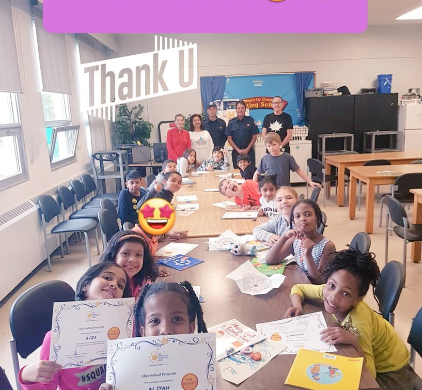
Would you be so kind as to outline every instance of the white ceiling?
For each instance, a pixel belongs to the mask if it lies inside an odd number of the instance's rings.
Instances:
[[[422,20],[400,21],[396,21],[395,18],[416,8],[422,6],[422,0],[368,0],[368,25],[393,25],[416,24],[422,24]]]

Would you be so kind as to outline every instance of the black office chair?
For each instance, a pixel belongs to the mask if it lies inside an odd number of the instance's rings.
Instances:
[[[9,381],[3,368],[0,365],[0,388],[3,390],[13,390],[13,389]]]
[[[391,161],[383,159],[379,159],[377,160],[370,160],[363,164],[363,166],[376,166],[387,165],[391,165]],[[361,199],[362,187],[362,183],[359,179],[358,184],[358,209],[360,212],[361,208]],[[377,184],[377,191],[376,198],[379,199],[379,187]]]
[[[357,250],[361,252],[361,253],[365,253],[369,252],[371,244],[371,240],[369,235],[365,232],[358,232],[353,238],[349,245],[349,247]]]
[[[415,351],[422,357],[422,307],[418,312],[416,316],[413,320],[410,332],[407,341],[411,345],[410,358],[410,364],[414,370],[415,366]]]
[[[59,234],[59,239],[62,257],[64,257],[63,247],[61,238],[61,234],[81,232],[84,233],[89,267],[91,265],[90,248],[89,246],[88,233],[94,229],[97,248],[97,254],[99,254],[98,240],[96,228],[97,228],[98,224],[94,219],[75,219],[59,222],[58,216],[61,214],[60,209],[54,198],[49,195],[41,195],[39,199],[39,206],[41,211],[41,215],[43,230],[45,247],[48,263],[48,269],[51,273],[51,262],[50,253],[48,248],[47,237],[53,234]],[[46,228],[48,223],[57,216],[57,225],[53,227],[50,234],[47,234]],[[69,251],[69,245],[68,247],[68,253]]]
[[[103,245],[105,249],[108,242],[114,234],[120,231],[118,223],[113,212],[107,209],[101,209],[98,214],[99,222],[102,234]]]
[[[70,208],[76,208],[76,204],[74,196],[69,188],[65,186],[60,186],[57,191],[58,195],[59,204],[62,208],[62,215],[64,220],[64,211]],[[83,219],[87,218],[96,220],[98,223],[98,211],[100,210],[100,206],[99,208],[89,208],[77,210],[70,214],[69,219]]]
[[[310,199],[316,202],[318,201],[319,195],[321,191],[321,187],[315,187],[312,192],[311,195]]]
[[[108,198],[116,201],[118,199],[119,193],[110,193],[98,194],[98,190],[94,180],[91,175],[87,174],[83,174],[80,179],[84,186],[86,191],[86,194],[90,194],[93,191],[94,195],[91,199],[91,200],[96,199]]]
[[[375,295],[378,299],[379,303],[379,308],[384,319],[390,322],[394,327],[394,312],[404,286],[405,278],[405,271],[403,266],[400,262],[392,261],[384,266],[377,283],[375,290]]]
[[[325,189],[325,183],[338,180],[338,175],[326,175],[324,166],[322,162],[316,159],[310,158],[307,161],[307,174],[311,173],[311,180],[318,183],[322,184]],[[307,198],[308,196],[308,189],[309,185],[307,182]],[[325,196],[324,196],[323,204],[325,208]]]
[[[398,236],[403,239],[403,262],[404,272],[406,275],[406,247],[408,242],[422,241],[422,224],[414,224],[410,223],[405,210],[399,201],[390,195],[385,195],[384,200],[388,209],[386,221],[385,242],[385,265],[388,261],[388,241],[389,231],[393,231]],[[390,215],[392,221],[397,225],[391,228],[389,228],[389,221]]]
[[[327,219],[327,215],[323,212],[322,213],[322,221],[318,227],[317,228],[318,233],[323,234],[326,226]]]
[[[422,188],[422,173],[408,173],[400,176],[396,179],[394,184],[392,187],[392,191],[391,195],[399,201],[400,203],[409,204],[413,203],[414,199],[414,195],[410,191],[410,189],[417,189]],[[384,196],[381,202],[380,221],[380,226],[382,226],[382,218],[383,212]]]
[[[146,178],[146,183],[148,189],[149,187],[155,179],[157,177],[153,174],[149,174]]]
[[[75,293],[72,287],[64,281],[56,280],[41,283],[32,287],[20,295],[13,304],[10,310],[9,320],[12,337],[10,341],[10,345],[17,388],[20,389],[18,378],[18,374],[20,369],[18,355],[25,359],[41,345],[47,332],[51,330],[52,319],[54,302],[66,302],[75,300]]]
[[[84,203],[87,194],[84,185],[78,180],[71,180],[70,184],[73,192],[76,198],[77,202],[81,201],[83,202],[82,209],[91,208],[100,208],[100,200],[102,199],[93,199],[86,203]],[[115,206],[116,208],[119,202],[116,200],[111,200]],[[76,202],[76,206],[78,209],[78,206]]]

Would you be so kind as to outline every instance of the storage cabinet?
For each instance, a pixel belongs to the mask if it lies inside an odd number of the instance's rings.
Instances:
[[[354,150],[363,153],[363,132],[382,130],[397,131],[398,103],[398,94],[368,94],[366,95],[353,95],[305,98],[305,122],[309,129],[308,139],[312,140],[312,158],[318,158],[317,147],[317,139],[319,134],[346,133],[354,134]],[[332,140],[327,151],[343,149],[343,141],[341,138]],[[387,136],[384,144],[377,145],[377,148],[389,148]]]

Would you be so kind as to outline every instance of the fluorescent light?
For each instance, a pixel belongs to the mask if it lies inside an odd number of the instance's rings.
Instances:
[[[418,20],[422,19],[422,7],[420,7],[416,9],[402,15],[395,19],[398,20]]]

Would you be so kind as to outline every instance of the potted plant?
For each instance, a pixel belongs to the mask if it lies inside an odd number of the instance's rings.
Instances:
[[[135,144],[149,146],[149,139],[153,125],[148,121],[143,120],[141,116],[143,111],[143,106],[140,104],[135,106],[130,109],[128,108],[127,104],[121,104],[117,106],[117,113],[114,128],[116,135],[120,144]]]

